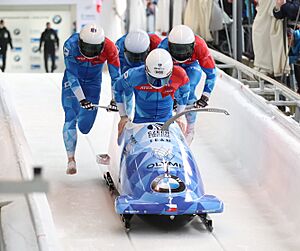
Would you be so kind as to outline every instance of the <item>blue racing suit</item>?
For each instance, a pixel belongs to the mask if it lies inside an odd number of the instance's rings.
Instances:
[[[62,103],[65,114],[65,121],[63,129],[63,136],[66,150],[69,157],[74,157],[77,140],[77,135],[76,124],[78,121],[78,128],[82,133],[87,134],[91,129],[96,118],[97,110],[87,110],[80,107],[80,101],[86,99],[94,104],[98,104],[100,98],[103,64],[107,61],[109,71],[113,85],[116,80],[120,75],[120,66],[117,49],[112,41],[105,37],[105,39],[103,51],[97,56],[90,59],[85,57],[80,53],[78,43],[79,34],[75,33],[64,43],[64,55],[65,67],[66,67],[62,83]]]
[[[127,34],[126,34],[117,40],[116,45],[119,51],[119,55],[120,65],[121,74],[125,73],[129,69],[143,65],[144,65],[144,61],[139,62],[135,63],[131,62],[126,58],[124,53],[125,49],[125,41]],[[160,37],[153,33],[149,33],[150,45],[150,51],[157,48],[157,47],[161,41]],[[132,100],[132,92],[128,92],[130,93],[124,93],[125,98],[126,102],[126,106],[127,114],[131,115],[133,101]]]
[[[148,83],[145,70],[145,65],[139,67],[130,69],[124,73],[122,77],[117,80],[114,87],[115,97],[119,110],[120,116],[126,115],[126,111],[124,105],[123,94],[125,91],[134,93],[135,97],[135,104],[134,123],[161,122],[166,122],[172,115],[173,105],[173,101],[175,94],[179,106],[181,106],[183,111],[188,99],[189,89],[189,80],[184,70],[178,66],[174,66],[171,78],[168,84],[158,89],[153,87]]]
[[[202,70],[206,73],[206,78],[204,87],[203,94],[209,97],[214,87],[216,78],[216,70],[214,61],[212,57],[204,40],[198,36],[195,36],[195,40],[194,51],[190,59],[189,59],[184,63],[179,63],[175,61],[174,64],[181,66],[186,72],[190,80],[190,92],[188,102],[189,105],[194,103],[197,99],[195,94],[195,90],[201,78]],[[186,118],[189,125],[195,123],[196,117],[196,113],[187,113]],[[169,51],[168,42],[168,38],[164,38],[158,47],[159,48],[163,48]]]

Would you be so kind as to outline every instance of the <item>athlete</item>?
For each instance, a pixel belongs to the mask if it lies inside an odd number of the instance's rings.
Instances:
[[[125,73],[128,70],[134,67],[137,67],[143,65],[147,56],[149,52],[156,48],[160,44],[161,40],[157,35],[153,33],[149,33],[149,34],[142,30],[136,30],[124,35],[119,39],[117,40],[116,45],[119,51],[119,55],[120,63],[121,74]],[[127,113],[131,115],[132,107],[132,93],[128,93],[130,94],[125,94],[126,106]]]
[[[130,91],[135,94],[135,110],[133,123],[164,122],[168,120],[172,115],[173,105],[173,101],[175,94],[178,102],[178,113],[184,110],[188,99],[189,89],[189,80],[184,70],[178,66],[173,66],[173,62],[169,53],[163,49],[155,49],[150,52],[146,59],[145,64],[139,67],[130,69],[124,73],[122,77],[117,80],[114,87],[116,100],[119,112],[121,118],[118,126],[119,132],[119,136],[122,132],[124,127],[129,120],[125,107],[122,93]],[[177,120],[179,126],[184,130],[184,125],[181,120]]]
[[[62,103],[65,114],[65,121],[63,129],[63,136],[68,158],[68,162],[66,174],[74,174],[77,172],[75,158],[75,151],[77,140],[77,135],[76,124],[78,123],[78,130],[84,134],[88,134],[94,123],[97,111],[92,104],[98,104],[100,98],[103,64],[107,61],[109,73],[110,73],[112,85],[120,75],[120,64],[117,49],[112,41],[105,37],[103,29],[93,24],[88,24],[78,33],[73,34],[64,44],[64,55],[66,67],[62,84]]]
[[[171,30],[167,38],[164,39],[158,47],[163,48],[169,51],[173,59],[175,65],[180,65],[186,72],[190,80],[190,92],[188,100],[188,104],[195,104],[196,107],[204,107],[208,105],[209,98],[215,84],[216,76],[216,70],[214,61],[208,49],[207,45],[203,39],[195,35],[189,27],[184,25],[177,25]],[[194,134],[194,129],[196,118],[196,113],[189,113],[186,115],[187,123],[185,134],[188,144],[191,144]],[[195,94],[195,90],[201,78],[202,70],[206,73],[206,79],[202,95],[198,101]]]

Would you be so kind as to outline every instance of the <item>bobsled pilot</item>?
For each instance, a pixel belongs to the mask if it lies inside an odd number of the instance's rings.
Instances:
[[[122,77],[117,80],[114,86],[115,93],[115,97],[121,118],[118,126],[119,136],[122,132],[124,127],[129,120],[125,107],[123,96],[123,92],[134,93],[135,97],[135,107],[133,123],[164,122],[171,118],[173,107],[173,100],[175,95],[178,103],[177,112],[182,112],[185,108],[188,99],[189,91],[189,80],[184,70],[178,66],[173,66],[173,62],[170,54],[165,49],[154,49],[147,57],[144,65],[130,69],[122,75]],[[184,127],[184,123],[180,120],[177,121],[182,130]]]
[[[113,85],[116,80],[120,75],[120,65],[117,48],[112,41],[105,37],[103,29],[95,24],[88,24],[82,28],[79,34],[75,33],[65,42],[64,47],[65,70],[62,85],[62,103],[65,114],[65,121],[63,129],[63,137],[68,158],[68,162],[66,174],[75,174],[77,171],[75,157],[75,151],[77,140],[77,133],[76,124],[81,133],[86,134],[90,131],[94,123],[96,117],[97,111],[92,104],[98,104],[100,96],[102,79],[102,72],[105,61],[107,62],[112,84]],[[111,106],[114,104],[111,101]]]
[[[174,65],[180,65],[186,72],[190,80],[190,92],[188,102],[189,105],[195,103],[195,107],[205,107],[208,103],[210,95],[214,87],[216,78],[216,70],[214,61],[208,49],[207,45],[203,39],[195,35],[189,27],[184,25],[177,25],[171,30],[167,38],[164,39],[158,47],[163,48],[169,51],[174,61]],[[194,127],[196,119],[196,113],[189,113],[186,115],[187,125],[185,133],[186,139],[189,145],[192,142],[194,134]],[[206,76],[203,92],[200,99],[196,99],[195,90],[201,78],[202,70],[205,72]]]
[[[148,53],[154,49],[159,45],[161,41],[160,37],[153,33],[147,33],[142,30],[135,30],[128,33],[124,35],[116,41],[116,45],[119,51],[120,66],[121,74],[125,73],[129,69],[143,65],[144,65],[146,57],[147,57]],[[127,114],[131,114],[132,108],[132,93],[127,94],[129,95],[125,94]]]

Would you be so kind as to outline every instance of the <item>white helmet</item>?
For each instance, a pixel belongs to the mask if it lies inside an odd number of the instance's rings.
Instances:
[[[170,53],[175,60],[182,63],[189,59],[192,55],[194,51],[195,36],[192,30],[188,26],[184,25],[178,25],[174,27],[173,27],[168,36],[169,48]]]
[[[149,52],[150,48],[150,41],[149,36],[145,31],[141,30],[135,30],[137,31],[132,31],[128,33],[125,39],[124,46],[125,44],[125,50],[124,52],[125,56],[129,62],[135,63],[140,62],[144,62]]]
[[[104,45],[105,38],[104,31],[101,27],[97,27],[97,25],[93,24],[88,24],[84,26],[80,32],[79,37],[79,46],[81,54],[87,58],[91,58],[95,57],[101,53],[103,49]]]
[[[173,68],[173,61],[171,56],[168,51],[160,48],[159,48],[152,50],[149,54],[146,59],[145,65],[146,73],[147,78],[150,85],[155,88],[160,88],[167,84],[169,81],[171,77]]]

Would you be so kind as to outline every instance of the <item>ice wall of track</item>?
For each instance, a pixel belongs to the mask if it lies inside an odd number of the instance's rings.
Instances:
[[[202,114],[197,117],[202,120],[197,129],[201,141],[213,143],[213,149],[220,158],[220,162],[225,161],[233,161],[235,164],[230,171],[232,175],[236,175],[245,188],[251,183],[256,182],[262,193],[266,193],[270,199],[269,204],[274,207],[274,211],[289,219],[290,227],[295,228],[300,224],[299,211],[300,213],[300,202],[299,198],[300,184],[300,126],[291,118],[285,116],[274,106],[267,104],[265,100],[251,92],[247,87],[220,71],[220,76],[217,82],[210,104],[213,107],[218,107],[227,109],[231,115],[225,118],[220,115]],[[197,140],[192,144],[196,144]]]

